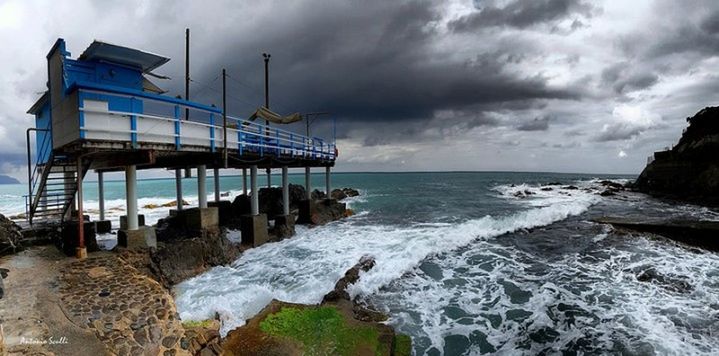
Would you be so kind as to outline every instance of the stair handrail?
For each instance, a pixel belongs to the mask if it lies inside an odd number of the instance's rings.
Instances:
[[[33,131],[37,132],[41,131],[46,132],[51,132],[51,129],[33,128],[28,128],[26,132],[27,158],[28,176],[28,195],[32,202],[26,216],[27,220],[30,222],[39,202],[41,194],[34,194],[37,193],[41,193],[41,189],[36,189],[40,182],[45,180],[49,170],[43,170],[42,175],[38,173],[39,169],[38,160],[50,151],[50,154],[46,163],[51,162],[53,158],[51,148],[51,135],[45,135],[41,144],[35,160],[35,166],[32,165],[31,150],[30,132]]]

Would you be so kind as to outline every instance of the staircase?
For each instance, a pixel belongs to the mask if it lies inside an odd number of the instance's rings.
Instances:
[[[27,203],[27,218],[29,223],[57,223],[62,222],[67,212],[73,205],[77,189],[78,173],[84,178],[89,166],[89,160],[83,160],[83,165],[80,172],[77,171],[77,161],[68,157],[51,154],[47,162],[37,165],[31,176],[31,186],[30,199]]]

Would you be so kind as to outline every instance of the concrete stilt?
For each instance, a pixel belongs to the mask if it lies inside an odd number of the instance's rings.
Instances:
[[[288,167],[283,165],[282,170],[282,188],[283,210],[283,215],[287,216],[290,212],[289,192],[288,171]]]
[[[139,227],[137,201],[137,192],[136,165],[131,165],[125,168],[126,201],[127,213],[127,230],[137,230]]]
[[[182,181],[182,170],[180,169],[176,169],[175,171],[176,189],[177,205],[176,207],[178,211],[183,209],[183,202]]]
[[[111,232],[112,226],[110,221],[105,219],[105,210],[104,187],[104,172],[98,172],[98,192],[99,214],[99,220],[95,222],[95,229],[97,233],[107,233]]]
[[[298,223],[307,224],[311,223],[311,217],[315,209],[314,202],[312,201],[311,178],[311,171],[310,167],[305,167],[305,185],[306,195],[305,199],[300,202],[299,210]]]
[[[214,188],[215,202],[219,202],[220,200],[220,181],[219,168],[214,168],[213,176],[214,180]]]
[[[148,226],[140,226],[139,221],[137,202],[137,174],[135,165],[131,165],[125,167],[126,203],[127,207],[126,228],[118,231],[118,245],[130,248],[134,248],[157,247],[155,231],[154,227]]]
[[[257,166],[253,165],[250,169],[251,189],[251,215],[243,216],[241,220],[241,231],[242,243],[247,245],[258,246],[268,241],[269,237],[267,226],[267,214],[259,214],[259,197],[257,177]]]
[[[242,170],[242,184],[243,194],[246,195],[247,195],[247,170],[248,169],[244,168]]]
[[[311,198],[311,174],[310,167],[305,167],[305,181],[306,197],[309,201]]]
[[[98,177],[98,192],[99,214],[99,220],[105,220],[105,213],[104,190],[104,181],[103,172],[99,172],[97,173]]]
[[[331,167],[327,165],[325,174],[326,194],[326,198],[329,199],[331,198]]]
[[[266,169],[267,177],[267,187],[270,188],[272,187],[271,176],[271,169],[269,168]]]
[[[202,208],[207,208],[207,203],[206,180],[206,165],[201,165],[197,167],[198,194],[199,208],[204,209]]]
[[[251,215],[259,215],[259,198],[257,180],[257,166],[253,165],[250,169],[251,193]]]

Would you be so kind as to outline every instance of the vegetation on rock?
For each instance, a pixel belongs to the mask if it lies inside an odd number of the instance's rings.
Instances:
[[[379,352],[378,331],[374,328],[366,326],[350,326],[338,310],[331,306],[323,306],[319,307],[297,308],[284,307],[277,313],[270,315],[260,323],[260,329],[266,333],[273,336],[289,338],[302,344],[306,355],[324,355],[328,354],[345,355],[355,355],[360,350],[371,350]]]

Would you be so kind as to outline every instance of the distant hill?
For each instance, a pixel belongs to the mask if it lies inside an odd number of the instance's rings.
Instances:
[[[21,183],[16,179],[5,175],[0,175],[0,184],[17,184]]]
[[[679,141],[672,149],[653,153],[653,159],[646,167],[636,181],[636,186],[639,190],[650,194],[685,200],[707,205],[719,206],[719,159],[717,155],[719,148],[719,107],[707,107],[699,112],[693,117],[687,119],[689,124]]]

